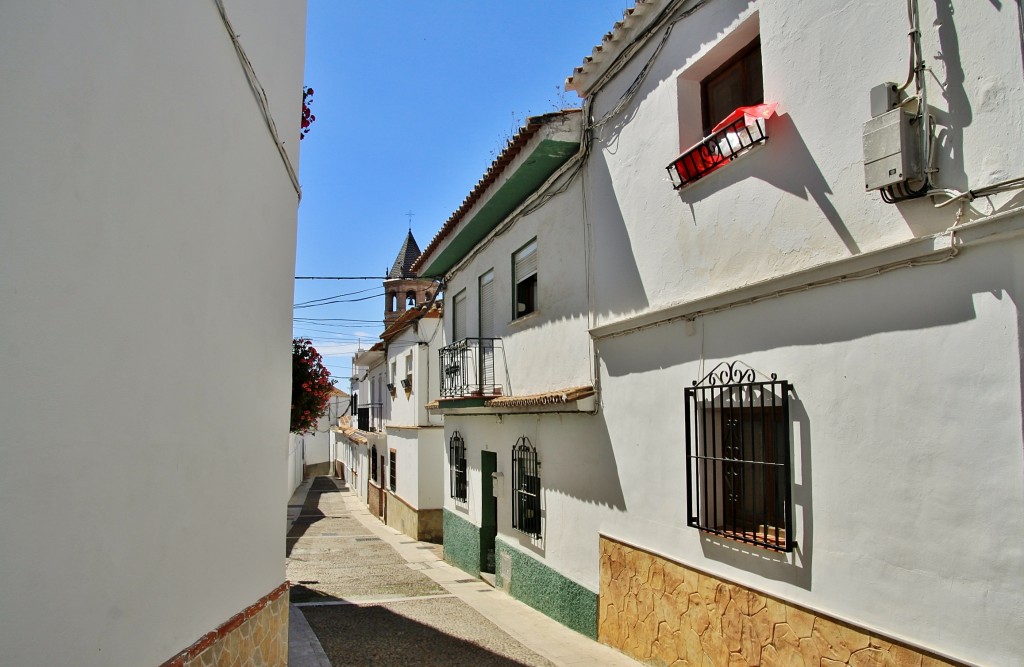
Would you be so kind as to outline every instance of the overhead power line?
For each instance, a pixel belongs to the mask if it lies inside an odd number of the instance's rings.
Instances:
[[[294,280],[385,280],[387,276],[295,276]]]

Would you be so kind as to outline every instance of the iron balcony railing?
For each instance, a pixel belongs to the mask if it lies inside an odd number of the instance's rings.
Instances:
[[[760,118],[748,125],[744,117],[740,116],[736,121],[732,122],[704,138],[697,144],[682,154],[666,167],[674,186],[677,190],[693,182],[710,173],[726,163],[735,159],[753,147],[766,141],[765,120]]]
[[[384,420],[384,407],[383,403],[369,403],[358,406],[357,419],[358,429],[367,432],[378,432],[383,430]]]
[[[504,372],[505,360],[500,338],[466,338],[440,349],[440,398],[452,398],[482,396],[497,396],[502,394],[502,384],[500,379]]]

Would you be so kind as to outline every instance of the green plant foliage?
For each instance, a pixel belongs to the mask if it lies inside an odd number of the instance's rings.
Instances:
[[[330,377],[330,373],[324,365],[321,356],[308,339],[294,338],[293,343],[292,380],[292,395],[290,429],[293,433],[303,433],[315,431],[317,419],[328,412],[330,395],[334,382]]]

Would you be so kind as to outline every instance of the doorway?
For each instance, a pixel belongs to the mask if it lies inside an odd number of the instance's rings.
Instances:
[[[387,496],[384,483],[385,475],[385,457],[380,454],[379,461],[379,466],[378,470],[380,471],[378,493],[379,491],[379,518],[386,522],[386,514]]]
[[[486,573],[495,574],[495,540],[497,531],[498,505],[497,499],[494,495],[493,480],[492,474],[497,472],[497,452],[481,451],[481,517],[480,540],[480,570]]]

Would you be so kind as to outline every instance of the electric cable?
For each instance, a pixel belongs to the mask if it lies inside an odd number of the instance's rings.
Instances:
[[[255,96],[266,125],[273,140],[297,195],[298,201],[301,202],[302,192],[297,173],[279,136],[277,128],[271,113],[268,99],[265,91],[258,78],[254,69],[231,24],[222,0],[214,0],[225,28],[228,33],[239,59],[249,84]]]

